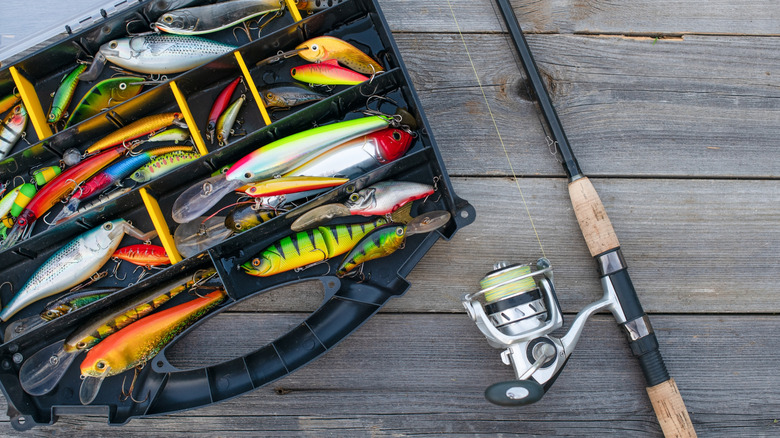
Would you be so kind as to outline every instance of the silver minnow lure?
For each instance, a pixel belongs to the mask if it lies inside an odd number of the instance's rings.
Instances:
[[[101,268],[111,257],[123,239],[124,234],[128,234],[140,240],[148,240],[157,235],[155,230],[145,234],[131,225],[123,219],[117,219],[105,223],[99,227],[82,234],[52,255],[33,275],[24,286],[11,300],[0,313],[0,319],[6,321],[25,307],[34,302],[69,289],[86,280]]]
[[[303,214],[291,224],[291,229],[296,232],[316,227],[336,217],[343,217],[353,215],[369,216],[391,214],[404,205],[413,201],[427,197],[435,191],[433,186],[414,182],[396,181],[383,181],[351,194],[348,200],[343,204],[326,204],[312,209]]]
[[[123,68],[136,72],[148,74],[165,74],[182,72],[206,63],[237,48],[233,46],[198,37],[160,34],[129,37],[113,40],[101,46],[100,52],[106,59]]]
[[[180,35],[197,35],[215,32],[228,28],[249,19],[272,12],[278,11],[281,7],[282,1],[278,0],[232,0],[225,2],[209,5],[177,9],[164,14],[153,25],[156,29],[168,33]]]
[[[19,104],[14,107],[0,124],[0,159],[4,158],[23,135],[28,119],[28,115],[23,105]]]

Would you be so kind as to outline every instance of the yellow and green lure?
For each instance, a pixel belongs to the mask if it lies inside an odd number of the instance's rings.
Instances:
[[[63,117],[74,95],[79,81],[79,77],[87,68],[87,64],[80,64],[68,74],[64,76],[60,85],[54,94],[51,109],[48,115],[47,123],[56,123]]]
[[[391,224],[376,229],[360,241],[346,256],[340,265],[336,274],[338,277],[342,277],[363,263],[367,261],[387,256],[393,253],[402,247],[406,238],[406,229],[405,225]]]
[[[379,218],[371,222],[355,224],[324,226],[294,234],[286,237],[276,242],[265,249],[256,257],[240,266],[247,274],[262,277],[269,276],[310,265],[345,253],[350,250],[368,233],[380,226],[387,224],[387,219]]]
[[[390,224],[377,228],[364,236],[346,256],[339,266],[337,273],[337,277],[343,277],[360,265],[368,261],[388,256],[403,248],[406,238],[411,235],[428,233],[442,227],[450,220],[451,216],[448,211],[432,211],[415,217],[407,224]]]

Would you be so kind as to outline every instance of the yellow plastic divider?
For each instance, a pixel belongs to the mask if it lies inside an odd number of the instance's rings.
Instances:
[[[13,78],[15,84],[22,98],[23,103],[39,139],[42,140],[53,135],[52,131],[47,123],[47,118],[33,85],[30,82],[15,66],[11,66],[9,70]]]
[[[263,119],[266,125],[270,125],[272,122],[265,106],[251,75],[243,58],[239,51],[234,51],[234,55],[242,71],[246,83],[253,95],[256,103],[261,113]]]
[[[139,191],[145,206],[152,220],[154,227],[157,232],[160,239],[172,264],[182,261],[182,257],[177,250],[172,236],[171,236],[169,228],[156,199],[148,193],[146,189],[142,187]]]
[[[285,0],[286,5],[290,12],[295,22],[301,21],[302,18],[296,4],[295,0]]]
[[[170,81],[170,87],[178,104],[180,110],[184,117],[196,146],[201,155],[207,155],[209,152],[187,103],[186,99],[178,87],[175,81]]]

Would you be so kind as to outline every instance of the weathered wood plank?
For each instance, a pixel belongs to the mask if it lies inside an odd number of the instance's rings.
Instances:
[[[594,1],[572,0],[549,2],[551,1],[512,1],[521,25],[525,31],[537,33],[574,33],[642,35],[719,34],[760,35],[780,35],[780,24],[776,18],[780,13],[780,6],[771,0],[747,1],[705,0],[638,3],[628,0]],[[68,3],[68,11],[62,11],[57,0],[35,0],[35,19],[30,19],[30,3],[22,0],[8,0],[4,3],[4,12],[0,20],[0,35],[3,45],[10,44],[26,35],[34,34],[81,12],[96,10],[110,2],[98,0],[73,0]],[[380,4],[393,32],[419,32],[423,33],[456,32],[456,26],[447,2],[424,2],[417,0],[381,0]],[[495,32],[505,28],[491,0],[450,0],[462,32]]]
[[[780,181],[739,181],[652,180],[596,179],[594,183],[617,231],[635,285],[646,311],[666,313],[707,313],[780,312],[780,298],[776,293],[779,262],[776,252],[780,239],[776,219],[780,213]],[[439,241],[408,277],[413,286],[403,298],[391,301],[384,310],[393,312],[462,312],[460,300],[463,295],[475,291],[479,280],[499,260],[531,262],[542,254],[514,182],[501,178],[458,178],[454,180],[456,192],[475,206],[478,217],[473,224],[463,229],[449,242]],[[574,312],[601,296],[601,289],[592,259],[588,253],[571,209],[564,179],[529,179],[519,180],[547,257],[552,260],[561,306],[568,312]],[[240,305],[241,310],[299,311],[315,309],[321,298],[321,288],[317,281],[250,300]]]
[[[677,35],[689,33],[709,34],[780,35],[780,25],[776,19],[780,12],[780,5],[770,0],[763,0],[755,2],[718,0],[714,1],[698,0],[690,1],[637,2],[629,0],[592,1],[584,0],[544,1],[526,1],[514,0],[512,3],[521,26],[528,32],[559,33],[602,33],[635,35],[640,34],[670,34]],[[447,1],[433,3],[410,0],[379,0],[393,30],[399,32],[449,32],[456,31],[452,14]],[[505,28],[492,0],[450,0],[462,32],[494,32]]]
[[[681,41],[658,41],[615,38],[551,35],[537,35],[528,37],[540,68],[547,79],[556,108],[583,170],[591,176],[647,176],[748,177],[775,178],[780,176],[776,162],[776,140],[780,135],[780,91],[775,80],[780,74],[778,38],[716,37],[687,37]],[[396,37],[450,171],[457,175],[511,174],[470,64],[458,35],[442,35],[424,42],[422,36],[401,34]],[[535,103],[530,99],[509,41],[502,35],[467,35],[467,43],[517,175],[563,175],[559,165],[544,150],[546,144]]]
[[[324,357],[291,376],[243,396],[205,408],[170,416],[131,421],[120,430],[126,436],[148,435],[150,430],[169,436],[191,436],[193,430],[203,434],[306,436],[336,435],[341,436],[393,436],[515,434],[549,436],[567,435],[608,436],[661,436],[644,389],[641,373],[612,317],[598,316],[589,323],[575,352],[551,391],[538,404],[516,409],[499,408],[486,402],[481,394],[487,385],[512,378],[512,370],[499,362],[498,351],[490,348],[466,315],[379,315]],[[674,374],[700,436],[772,436],[777,434],[776,415],[780,385],[773,377],[780,362],[775,352],[780,350],[776,316],[657,316],[652,317],[670,370]],[[183,340],[176,348],[180,361],[196,367],[242,354],[273,337],[270,327],[278,324],[282,330],[301,319],[302,315],[221,314]],[[65,416],[52,428],[36,429],[27,435],[72,434],[107,435],[118,431],[105,425],[105,418]],[[0,434],[14,434],[7,422],[1,422]],[[232,333],[215,343],[214,333]]]

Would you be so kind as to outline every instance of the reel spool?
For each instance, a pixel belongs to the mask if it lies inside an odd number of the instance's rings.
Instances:
[[[614,308],[616,301],[611,294],[606,293],[602,299],[588,306],[580,312],[566,335],[560,338],[549,335],[563,326],[563,317],[553,285],[553,274],[550,261],[541,257],[535,264],[511,264],[500,261],[480,282],[481,291],[463,296],[462,302],[468,314],[493,347],[503,349],[501,356],[503,363],[514,368],[517,379],[493,384],[485,390],[485,397],[492,403],[503,406],[518,406],[537,402],[550,387],[561,371],[578,340],[587,319],[592,313],[605,308]]]

